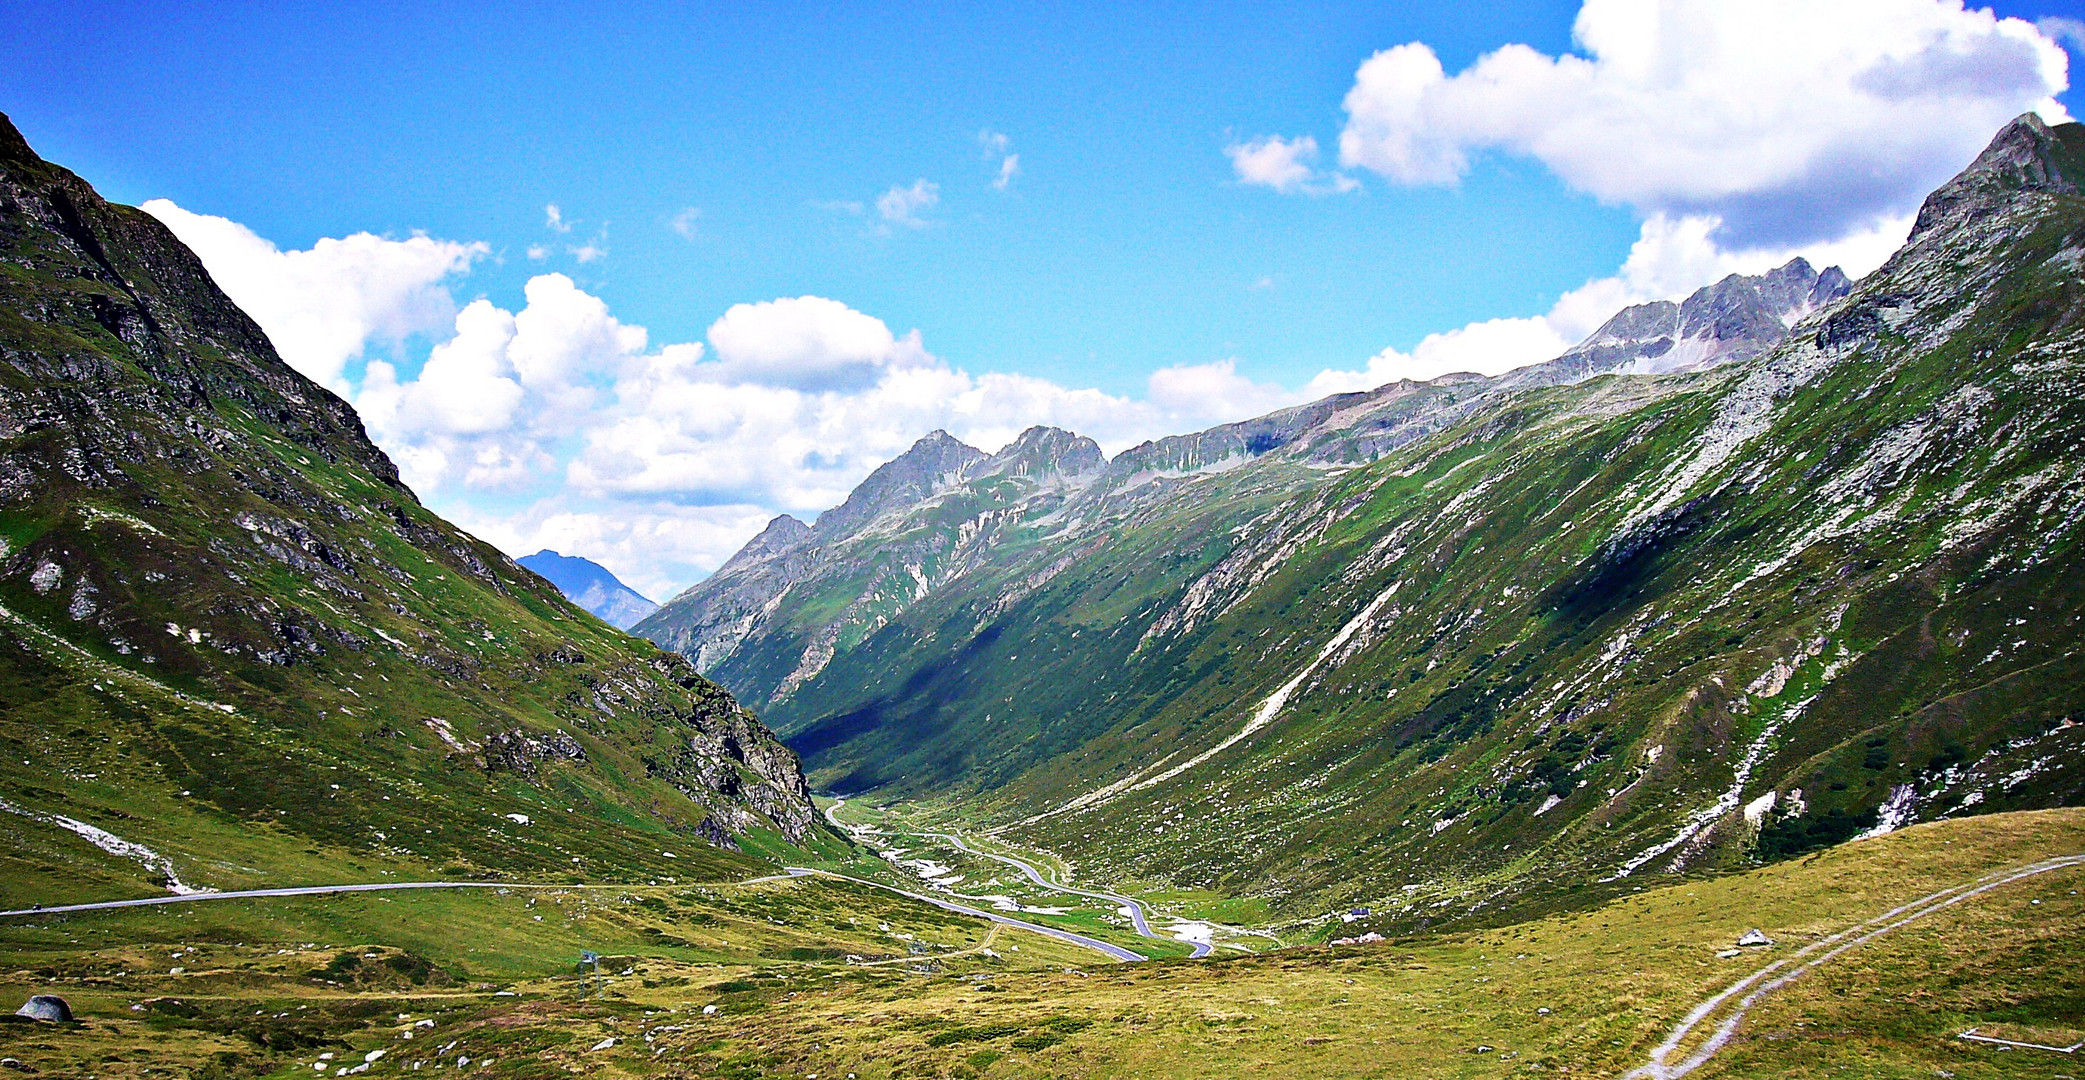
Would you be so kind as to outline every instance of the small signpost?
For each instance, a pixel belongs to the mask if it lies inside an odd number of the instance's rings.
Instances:
[[[590,950],[581,950],[580,959],[581,966],[592,965],[592,975],[588,978],[586,990],[582,997],[590,997],[596,990],[595,981],[600,973],[600,955]]]

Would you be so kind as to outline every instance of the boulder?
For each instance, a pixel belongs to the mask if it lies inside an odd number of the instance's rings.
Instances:
[[[16,1015],[28,1017],[32,1019],[66,1023],[74,1019],[67,1003],[63,998],[53,995],[33,995],[22,1007],[17,1010]]]
[[[1737,945],[1745,947],[1752,947],[1771,946],[1775,942],[1759,929],[1755,928],[1747,931],[1737,940]]]

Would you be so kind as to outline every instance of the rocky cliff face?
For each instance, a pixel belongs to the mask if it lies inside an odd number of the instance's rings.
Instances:
[[[193,851],[204,820],[263,822],[282,842],[512,872],[551,866],[636,874],[661,865],[661,838],[705,836],[705,821],[807,837],[815,818],[793,754],[683,659],[628,640],[588,620],[539,578],[422,508],[346,403],[284,365],[258,327],[217,289],[194,256],[148,214],[105,202],[79,177],[42,161],[0,118],[0,717],[0,735],[11,747],[0,781],[8,805],[73,813],[105,803],[171,852]],[[487,838],[508,807],[531,824]],[[54,774],[50,761],[98,759]]]
[[[841,790],[958,793],[1019,840],[1076,855],[1085,871],[1257,894],[1297,914],[1365,903],[1403,927],[1588,901],[1656,873],[1749,863],[1932,817],[2085,801],[2085,592],[2085,278],[2085,128],[2022,118],[1927,205],[1910,243],[1852,291],[1797,264],[1755,281],[1724,281],[1680,305],[1630,314],[1578,355],[1505,376],[1397,384],[1130,452],[1027,514],[988,517],[960,484],[876,520],[879,539],[934,521],[953,555],[860,630],[835,636],[813,674],[775,691],[867,579],[835,574],[776,583],[774,606],[714,669],[727,684],[774,703],[769,714],[823,782]],[[1651,342],[1714,342],[1708,368],[1654,375],[1623,374]]]

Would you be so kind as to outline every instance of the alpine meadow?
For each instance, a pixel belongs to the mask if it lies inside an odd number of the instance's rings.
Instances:
[[[1181,13],[475,9],[135,12],[38,0],[11,29],[0,117],[0,999],[0,1072],[75,1080],[384,1076],[933,1078],[2066,1077],[2085,1041],[2085,131],[2064,105],[2085,24],[2060,10],[1872,0],[1835,7],[1601,0],[1482,15],[1438,5]],[[1251,134],[1321,121],[1331,100],[1345,115],[1336,138]],[[857,301],[928,326],[899,334]]]

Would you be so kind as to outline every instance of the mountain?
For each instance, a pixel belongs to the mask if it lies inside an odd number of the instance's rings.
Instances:
[[[1589,902],[1655,872],[1751,864],[1920,819],[2085,802],[2085,658],[2080,652],[2085,447],[2085,129],[2026,116],[1927,202],[1904,249],[1858,284],[1798,262],[1757,278],[1728,278],[1679,303],[1632,308],[1558,360],[1494,378],[1460,375],[1338,396],[1257,419],[1017,476],[937,433],[871,479],[849,512],[771,537],[757,555],[678,596],[636,629],[683,652],[764,714],[832,790],[955,800],[1010,840],[1074,857],[1085,875],[1257,895],[1291,915],[1364,902],[1411,926]],[[1023,441],[1076,446],[1069,433],[1038,431]]]
[[[1662,300],[1625,309],[1560,358],[1556,365],[1582,376],[1602,373],[1651,374],[1698,370],[1722,363],[1751,359],[1779,344],[1797,321],[1849,294],[1852,284],[1836,266],[1817,274],[1804,259],[1797,258],[1782,267],[1759,276],[1730,275],[1715,284],[1701,288],[1678,304]]]
[[[516,560],[519,565],[536,573],[555,586],[563,595],[588,612],[620,629],[627,629],[657,609],[658,605],[625,585],[605,568],[583,557],[567,556],[545,549]]]
[[[937,430],[867,477],[845,501],[809,527],[783,514],[709,578],[684,591],[631,630],[696,660],[699,667],[757,668],[765,700],[774,701],[817,673],[836,653],[853,647],[940,582],[994,553],[997,530],[1012,522],[1048,512],[1099,475],[1105,460],[1094,441],[1056,429],[1036,426],[990,456]]]
[[[345,402],[286,366],[257,326],[217,289],[196,257],[148,214],[104,201],[80,178],[40,159],[0,117],[0,747],[0,810],[19,817],[0,856],[10,897],[135,895],[142,880],[183,887],[291,884],[368,873],[625,878],[736,873],[768,865],[730,850],[817,840],[818,824],[795,755],[687,661],[600,626],[541,579],[423,508]]]

